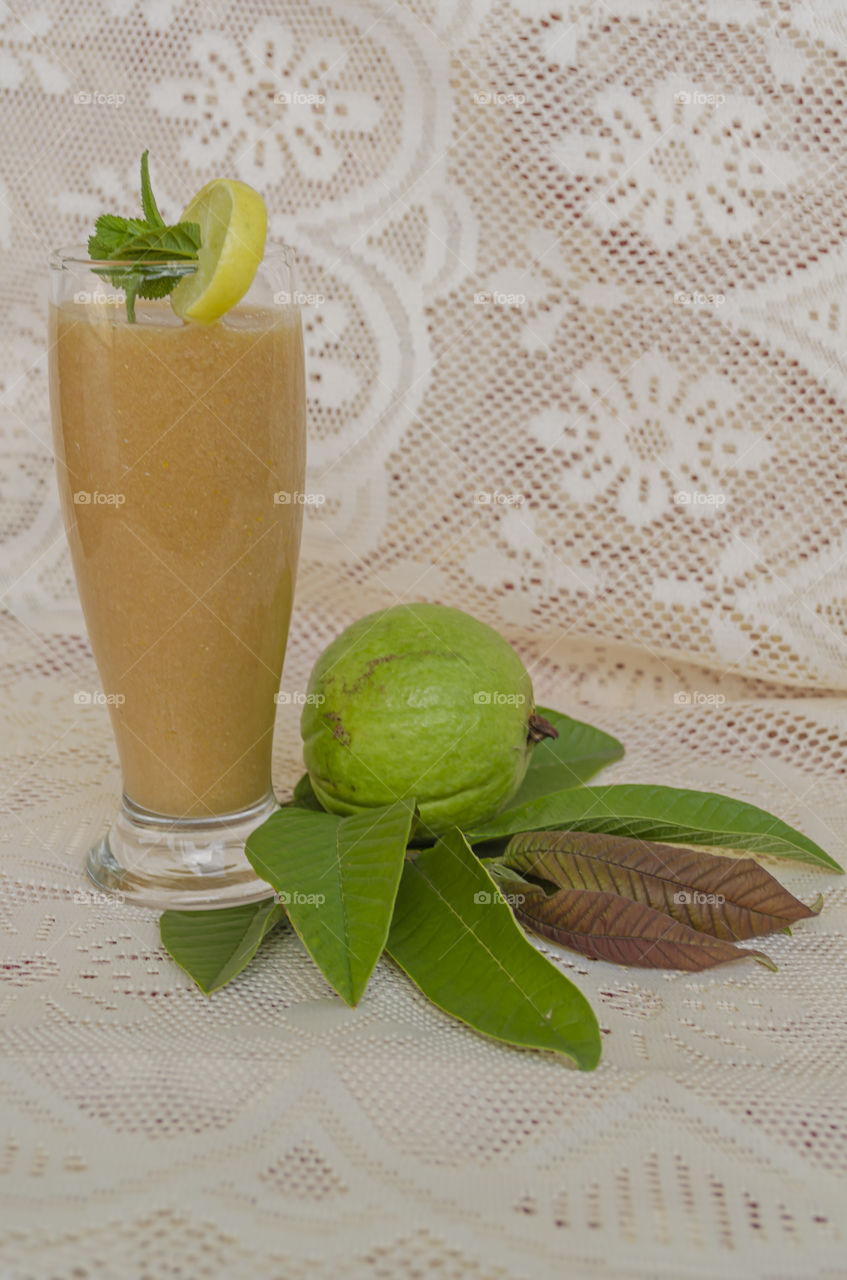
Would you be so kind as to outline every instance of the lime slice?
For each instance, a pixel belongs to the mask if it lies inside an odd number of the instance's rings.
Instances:
[[[202,188],[181,214],[180,221],[199,223],[201,234],[198,269],[179,283],[170,295],[173,309],[182,319],[208,325],[217,320],[238,302],[249,289],[263,256],[267,229],[267,211],[262,197],[251,187],[237,180],[215,179]]]

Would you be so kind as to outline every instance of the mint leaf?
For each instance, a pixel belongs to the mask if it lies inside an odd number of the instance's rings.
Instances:
[[[130,323],[136,323],[135,308],[135,302],[140,281],[138,275],[134,273],[129,273],[122,281],[122,287],[124,287],[126,299],[127,316]]]
[[[95,233],[89,237],[88,244],[89,255],[93,259],[100,259],[112,257],[121,246],[128,232],[129,220],[118,215],[104,214],[97,219],[95,225]]]
[[[142,205],[147,222],[156,225],[164,225],[164,221],[159,211],[150,183],[148,159],[149,152],[145,149],[141,158],[141,185]]]
[[[166,297],[173,289],[173,281],[171,276],[164,276],[157,278],[152,275],[141,279],[138,288],[138,296],[145,299],[154,299]]]
[[[96,274],[125,291],[128,321],[135,323],[135,297],[157,298],[166,297],[185,275],[195,272],[201,241],[200,224],[191,222],[166,225],[154,197],[149,175],[148,154],[145,150],[141,160],[141,190],[144,219],[128,218],[113,214],[103,214],[96,220],[94,233],[87,239],[90,259],[97,261],[121,261],[123,265],[112,269],[101,267],[93,268]]]
[[[123,220],[126,225],[120,237],[116,230],[109,229],[105,238],[97,242],[107,248],[106,257],[142,259],[147,263],[169,262],[178,257],[195,261],[200,247],[200,229],[197,223],[184,223],[171,226],[152,226],[133,220]]]

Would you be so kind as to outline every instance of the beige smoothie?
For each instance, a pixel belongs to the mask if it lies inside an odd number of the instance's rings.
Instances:
[[[51,403],[59,485],[79,593],[104,692],[109,700],[127,798],[142,809],[174,817],[206,817],[242,810],[269,796],[275,705],[290,618],[301,527],[305,440],[302,334],[297,308],[267,309],[240,305],[210,326],[184,323],[165,301],[138,303],[138,324],[128,324],[124,307],[77,302],[50,307]]]

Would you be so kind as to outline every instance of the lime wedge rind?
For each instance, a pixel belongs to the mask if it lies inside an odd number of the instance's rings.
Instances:
[[[173,310],[184,320],[200,324],[212,324],[238,303],[250,289],[264,253],[267,230],[267,211],[262,197],[248,185],[233,179],[217,179],[205,185],[188,204],[181,217],[181,221],[198,223],[201,231],[201,244],[196,271],[179,283],[170,295]]]

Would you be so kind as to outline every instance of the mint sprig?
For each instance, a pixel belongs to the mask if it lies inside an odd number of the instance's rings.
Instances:
[[[88,239],[88,252],[92,260],[121,262],[114,269],[94,268],[96,274],[125,291],[128,322],[135,323],[135,297],[153,299],[167,296],[185,275],[195,272],[201,241],[200,224],[188,222],[169,225],[164,222],[153,193],[149,175],[148,153],[145,149],[141,159],[141,195],[144,218],[127,218],[112,214],[103,214],[96,220],[94,233]]]

